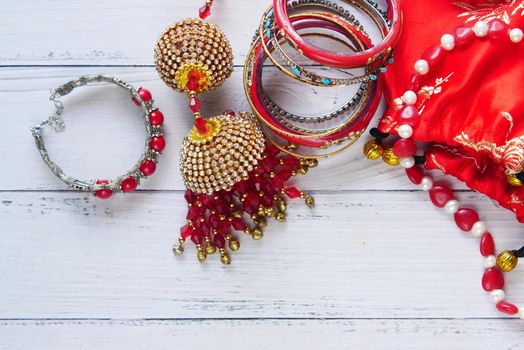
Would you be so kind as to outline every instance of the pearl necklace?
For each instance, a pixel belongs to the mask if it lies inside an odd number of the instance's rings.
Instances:
[[[418,148],[412,139],[413,131],[420,121],[419,111],[416,107],[418,97],[416,92],[417,88],[413,88],[406,91],[401,98],[402,108],[399,112],[399,126],[396,130],[400,138],[396,142],[393,148],[384,149],[379,139],[385,138],[389,134],[382,134],[375,129],[371,133],[378,141],[373,140],[367,143],[364,149],[364,154],[370,159],[374,160],[382,157],[387,164],[394,165],[400,165],[406,169],[406,173],[410,181],[429,193],[430,199],[435,206],[454,216],[455,223],[462,231],[470,233],[472,236],[480,239],[480,252],[483,258],[483,265],[485,269],[482,279],[482,286],[499,311],[508,315],[524,319],[524,306],[517,306],[507,301],[504,289],[505,282],[503,272],[510,272],[515,268],[518,262],[518,255],[522,255],[523,251],[504,251],[495,257],[495,243],[492,235],[488,232],[486,223],[480,219],[479,215],[474,209],[461,207],[460,202],[455,198],[451,189],[447,186],[434,184],[433,178],[423,172],[422,167],[417,165],[423,157],[414,156]],[[415,77],[413,86],[424,76],[428,74],[433,65],[448,51],[471,44],[475,37],[479,38],[490,37],[503,39],[506,34],[513,43],[520,43],[523,38],[523,31],[519,28],[509,29],[505,23],[499,20],[493,20],[489,22],[481,21],[476,22],[473,27],[457,27],[454,34],[445,34],[441,37],[440,46],[443,50],[434,50],[433,54],[425,55],[414,63]]]

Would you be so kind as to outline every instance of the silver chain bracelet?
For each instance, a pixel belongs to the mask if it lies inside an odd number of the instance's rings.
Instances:
[[[70,81],[51,91],[50,99],[56,107],[56,112],[46,120],[30,129],[38,149],[44,162],[55,176],[68,185],[80,191],[92,192],[96,196],[103,199],[110,198],[115,192],[131,192],[135,190],[141,179],[151,175],[155,172],[158,157],[165,147],[165,140],[162,132],[164,119],[163,114],[153,106],[153,100],[150,92],[143,88],[136,89],[126,82],[114,77],[99,75],[94,76],[83,76]],[[69,94],[78,87],[97,82],[102,82],[114,84],[128,91],[133,102],[138,106],[142,108],[146,131],[145,149],[141,157],[129,171],[113,180],[80,180],[66,175],[58,165],[52,161],[45,146],[42,131],[45,127],[50,126],[57,132],[64,131],[65,125],[62,115],[64,107],[59,98]]]

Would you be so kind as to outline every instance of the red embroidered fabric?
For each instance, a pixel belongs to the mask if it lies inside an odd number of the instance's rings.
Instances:
[[[471,45],[444,53],[442,60],[425,76],[417,90],[421,122],[415,129],[413,137],[415,141],[432,143],[426,154],[428,169],[439,169],[462,180],[471,188],[479,191],[495,199],[503,206],[515,212],[519,221],[524,222],[524,187],[516,187],[507,183],[506,175],[524,172],[524,43],[511,43],[507,34],[500,37],[475,38]],[[389,106],[379,125],[379,129],[384,132],[392,132],[397,126],[398,99],[410,87],[416,60],[420,59],[424,51],[439,45],[441,36],[446,33],[453,34],[456,26],[472,26],[478,20],[490,21],[497,18],[512,27],[524,29],[524,0],[495,1],[483,0],[460,1],[442,0],[438,1],[404,0],[402,8],[404,15],[404,28],[395,52],[395,63],[391,65],[386,76],[386,99]]]

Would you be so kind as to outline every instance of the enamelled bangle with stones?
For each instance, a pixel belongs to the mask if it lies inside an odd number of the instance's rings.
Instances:
[[[162,113],[154,107],[151,93],[143,88],[136,90],[129,84],[117,78],[100,75],[95,76],[83,76],[63,84],[51,93],[50,100],[54,102],[57,109],[53,115],[41,123],[31,128],[36,144],[44,162],[55,175],[66,184],[78,190],[90,192],[103,199],[110,198],[114,192],[131,192],[135,190],[141,178],[147,177],[155,173],[158,155],[164,150],[166,144],[162,131],[164,117]],[[43,127],[50,126],[57,132],[64,131],[65,125],[61,115],[64,108],[59,98],[68,94],[78,87],[94,82],[101,82],[114,84],[128,91],[133,102],[143,110],[146,132],[145,149],[141,157],[131,169],[121,176],[114,180],[79,180],[65,174],[60,167],[51,160],[46,148],[42,133]]]
[[[260,85],[262,70],[262,64],[266,57],[259,41],[264,39],[258,36],[252,46],[248,57],[244,74],[244,79],[246,91],[249,100],[254,110],[261,120],[276,133],[294,143],[306,145],[309,147],[319,147],[326,144],[327,141],[334,141],[333,137],[325,140],[318,140],[319,137],[336,134],[335,137],[340,138],[358,130],[352,127],[348,127],[348,123],[342,128],[337,128],[324,135],[302,135],[293,130],[286,128],[274,118],[266,103],[263,103],[262,89]],[[370,81],[364,101],[369,100],[368,96],[375,96],[372,100],[376,100],[378,90],[376,89],[377,81]],[[363,109],[359,109],[349,121],[363,119],[358,116],[373,114],[371,113],[359,113]],[[300,21],[297,26],[309,25],[309,22]],[[300,142],[306,140],[310,138],[309,142]],[[319,25],[317,21],[312,24]],[[343,133],[336,133],[341,130]]]
[[[284,51],[280,45],[279,40],[273,40],[275,50],[289,68],[284,67],[275,59],[263,40],[262,44],[266,53],[275,66],[287,75],[306,83],[318,86],[341,86],[364,82],[373,79],[377,79],[377,73],[385,73],[387,69],[385,65],[391,63],[392,59],[389,57],[383,65],[372,70],[370,66],[366,65],[365,75],[343,79],[319,75],[308,70],[291,59]],[[364,32],[364,28],[355,17],[354,15],[342,7],[328,1],[314,0],[303,0],[297,3],[295,2],[288,6],[290,11],[301,10],[309,14],[313,13],[329,17],[331,21],[340,22],[340,21],[347,22],[355,29],[354,34],[360,36],[360,41],[369,40],[368,35]],[[264,14],[260,23],[259,32],[269,39],[275,36],[280,32],[276,26],[274,18],[273,8],[269,7]],[[383,37],[387,34],[387,30],[389,22],[382,11],[375,7],[371,7],[374,10],[373,17]],[[308,7],[319,8],[329,11],[324,13],[311,12],[307,12]],[[298,15],[292,15],[290,19]]]
[[[309,124],[313,123],[318,124],[334,119],[342,115],[360,102],[368,85],[363,83],[355,96],[351,99],[343,106],[335,111],[325,115],[310,117],[294,115],[286,111],[276,104],[266,95],[261,87],[264,102],[269,109],[274,117],[293,130],[305,133],[318,134],[325,132],[321,130],[307,130],[286,122],[285,120],[295,121],[301,123]],[[296,23],[298,20],[297,26],[301,27],[307,24],[308,27],[322,27],[337,32],[344,35],[362,49],[366,48],[365,43],[371,45],[367,38],[359,38],[355,36],[356,29],[346,23],[342,23],[332,22],[331,19],[315,13],[311,13],[307,15],[294,16],[292,20]],[[264,38],[259,38],[267,57],[271,57],[273,45],[279,41],[278,34],[271,39],[267,37],[267,44]],[[313,35],[318,35],[331,38],[341,42],[345,45],[350,45],[341,39],[332,37],[327,34],[310,34]]]
[[[400,35],[402,27],[402,17],[399,0],[387,0],[388,13],[391,23],[390,30],[382,42],[365,51],[356,53],[339,53],[321,49],[317,46],[303,39],[292,24],[288,12],[288,8],[289,0],[273,0],[273,6],[275,19],[278,27],[284,32],[286,37],[298,51],[302,53],[307,57],[319,63],[335,67],[348,68],[362,67],[370,64],[374,65],[379,64],[386,60],[388,55],[395,45]],[[351,5],[356,6],[369,13],[371,9],[377,6],[375,2],[363,0],[347,0]]]
[[[447,186],[439,184],[434,184],[434,180],[429,176],[424,174],[422,168],[416,164],[421,157],[415,156],[418,148],[411,138],[414,129],[420,121],[418,96],[415,92],[421,84],[423,79],[439,60],[447,58],[447,52],[472,44],[475,38],[489,37],[495,40],[507,40],[517,44],[523,40],[523,30],[519,28],[510,28],[502,21],[496,19],[489,22],[481,21],[475,23],[473,27],[458,27],[453,34],[448,33],[441,36],[440,50],[435,50],[430,48],[428,52],[439,52],[438,55],[432,55],[433,60],[427,60],[425,54],[414,65],[415,74],[410,87],[401,98],[403,106],[400,111],[399,126],[396,130],[399,138],[390,152],[386,152],[380,142],[371,141],[366,144],[364,152],[369,159],[377,159],[382,155],[383,159],[390,165],[399,164],[406,169],[406,173],[410,181],[417,185],[421,185],[422,189],[429,192],[430,199],[436,207],[441,208],[454,217],[456,224],[462,231],[470,233],[474,237],[480,238],[480,252],[483,257],[483,264],[485,269],[482,279],[482,287],[489,295],[490,300],[494,303],[499,311],[508,315],[524,319],[524,306],[519,307],[507,301],[504,289],[505,282],[503,272],[510,272],[516,267],[519,257],[524,257],[524,247],[518,250],[502,252],[495,257],[495,245],[492,235],[488,231],[486,223],[480,220],[479,214],[474,209],[461,207],[459,201],[455,199],[452,190]],[[388,136],[375,132],[379,140]]]

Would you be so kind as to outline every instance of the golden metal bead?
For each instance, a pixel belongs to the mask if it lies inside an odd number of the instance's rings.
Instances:
[[[308,166],[306,165],[301,165],[303,166],[299,166],[298,171],[300,174],[304,175],[308,173]]]
[[[225,265],[227,265],[231,264],[231,259],[229,255],[225,252],[221,252],[220,258],[221,262]]]
[[[169,26],[160,37],[155,46],[154,55],[156,68],[162,80],[169,86],[183,92],[189,92],[186,86],[188,78],[190,72],[197,72],[199,80],[199,86],[198,93],[202,93],[218,87],[230,76],[233,70],[233,56],[230,43],[221,30],[215,25],[199,19],[188,19]]]
[[[258,227],[256,227],[251,233],[254,240],[261,240],[263,237],[263,230]]]
[[[184,250],[183,246],[181,244],[177,244],[173,247],[173,251],[174,255],[179,256],[183,254]]]
[[[265,216],[258,216],[254,219],[254,223],[258,226],[262,228],[268,227],[267,226],[267,220]]]
[[[318,166],[318,160],[316,159],[307,159],[306,162],[307,166],[311,168],[314,168]]]
[[[211,255],[215,253],[216,251],[216,247],[214,245],[208,244],[206,247],[205,251],[207,255]]]
[[[396,166],[400,164],[400,158],[395,155],[393,149],[394,148],[386,148],[383,153],[382,156],[383,161],[387,164],[391,166]]]
[[[517,176],[513,175],[507,175],[507,182],[511,185],[517,187],[521,187],[523,184],[518,178]]]
[[[276,201],[276,204],[277,208],[280,212],[284,212],[286,211],[287,205],[285,201],[280,198]]]
[[[498,266],[502,271],[507,272],[514,270],[518,263],[518,257],[514,255],[511,251],[502,251],[498,256],[496,261]]]
[[[235,218],[241,218],[243,215],[243,211],[241,210],[237,210],[233,212],[232,211],[232,216]]]
[[[305,202],[309,208],[314,208],[315,204],[314,199],[312,196],[308,195],[307,195],[305,199]]]
[[[363,149],[363,153],[368,159],[372,160],[376,160],[380,158],[383,155],[384,151],[384,146],[378,142],[374,139],[372,139],[366,143]]]
[[[207,256],[206,252],[203,250],[198,250],[197,255],[197,259],[198,257],[199,262],[204,263],[207,257]]]
[[[229,242],[229,248],[233,251],[238,251],[240,248],[240,242],[238,240],[234,240],[234,239],[230,241]]]
[[[276,215],[276,220],[279,222],[284,222],[286,221],[286,217],[285,213],[281,212]]]
[[[265,215],[268,217],[274,217],[276,215],[276,211],[274,207],[270,207],[272,208],[266,208],[265,211]]]

